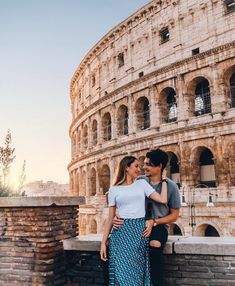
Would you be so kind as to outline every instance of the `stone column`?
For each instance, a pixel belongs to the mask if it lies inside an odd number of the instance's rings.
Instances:
[[[110,172],[110,186],[112,183],[114,178],[115,172],[115,164],[113,156],[112,158],[111,156],[109,160]]]
[[[75,161],[76,158],[76,131],[74,131],[72,137],[72,156]]]
[[[83,131],[84,124],[82,122],[81,126],[80,141],[80,150],[81,152],[79,153],[83,154],[84,152],[84,141],[83,134],[84,136]]]
[[[79,195],[79,182],[80,178],[79,169],[76,169],[76,183],[77,181],[76,186],[76,193],[74,194]]]
[[[88,117],[88,136],[87,134],[88,138],[88,149],[91,149],[92,147],[92,130],[91,121],[91,117]]]
[[[78,147],[78,142],[79,144],[78,139],[79,139],[78,136],[78,127],[76,130],[76,160],[78,157],[78,155],[80,151]]]
[[[188,145],[188,142],[179,141],[180,159],[180,173],[181,185],[184,186],[190,187],[194,185],[192,174],[193,172],[192,167],[193,169],[193,162],[190,161],[191,146]]]
[[[73,181],[73,193],[76,193],[76,170],[74,170],[72,171]]]
[[[96,160],[95,164],[96,172],[96,195],[100,195],[100,191],[99,176],[98,167],[98,163]]]
[[[214,156],[215,175],[217,184],[220,188],[224,188],[226,189],[228,188],[229,176],[229,165],[228,154],[226,154],[225,149],[224,151],[225,145],[223,148],[223,144],[224,138],[221,138],[221,136],[218,136],[214,137],[214,146],[215,154],[213,154]]]
[[[229,174],[230,178],[229,183],[230,181],[230,186],[235,186],[235,154],[229,154],[228,158],[229,166]]]
[[[129,135],[130,134],[136,133],[136,120],[134,104],[133,96],[134,95],[130,94],[128,96],[128,126]]]
[[[210,85],[211,108],[212,112],[212,113],[216,113],[221,112],[226,110],[228,105],[228,99],[226,95],[226,91],[225,86],[223,79],[224,78],[220,78],[218,73],[217,66],[216,64],[212,64],[210,67],[211,69],[212,81],[212,85]]]
[[[79,192],[79,196],[81,196],[82,190],[82,178],[81,167],[77,167],[79,168],[77,169],[79,173],[80,177],[79,175],[78,186]]]
[[[177,77],[177,88],[176,92],[177,100],[177,119],[179,122],[184,120],[189,117],[189,112],[188,114],[189,108],[189,97],[186,92],[186,88],[183,74],[179,74]]]
[[[86,175],[86,186],[85,191],[86,189],[85,196],[88,197],[90,196],[90,182],[89,177],[90,179],[90,175],[89,171],[90,171],[88,167],[88,165],[87,163],[85,167]]]
[[[77,170],[76,168],[73,172],[74,182],[73,193],[76,194],[77,194],[77,186],[78,182],[77,177]]]
[[[159,105],[157,105],[157,101],[156,94],[157,93],[156,86],[151,84],[150,86],[149,84],[149,92],[148,90],[150,101],[150,127],[152,128],[156,128],[160,126],[160,114]]]
[[[101,112],[99,109],[98,113],[97,124],[97,145],[101,145],[102,141],[102,123]]]
[[[111,139],[116,139],[117,137],[117,126],[116,122],[117,124],[116,111],[116,107],[114,103],[111,106],[111,113],[110,111],[111,117]]]
[[[75,147],[74,144],[75,146],[74,141],[74,132],[72,132],[71,139],[71,153],[72,161],[74,161],[75,157],[75,152],[74,151]]]

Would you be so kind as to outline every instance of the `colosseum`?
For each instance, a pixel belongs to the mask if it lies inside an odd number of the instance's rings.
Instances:
[[[169,154],[168,176],[179,185],[182,199],[182,207],[180,217],[176,223],[170,226],[170,233],[178,235],[223,236],[235,236],[235,79],[235,0],[189,0],[185,1],[175,0],[152,0],[107,33],[86,55],[75,72],[71,80],[70,93],[72,117],[70,132],[72,150],[71,161],[68,167],[70,178],[70,186],[74,195],[86,196],[86,204],[79,209],[79,235],[101,233],[107,208],[106,193],[113,179],[115,168],[118,162],[124,155],[131,154],[139,158],[142,165],[146,151],[159,146]]]

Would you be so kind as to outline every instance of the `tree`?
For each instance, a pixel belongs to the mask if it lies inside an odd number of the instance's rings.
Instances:
[[[11,164],[15,158],[14,151],[15,153],[15,148],[13,148],[11,147],[12,139],[11,134],[9,129],[5,138],[4,145],[3,147],[0,147],[0,162],[2,170],[1,183],[3,186],[7,186],[8,185],[8,181],[7,181],[10,169]]]
[[[25,168],[26,162],[24,161],[21,174],[19,181],[19,186],[17,190],[15,190],[11,187],[9,185],[9,178],[10,170],[12,163],[14,160],[16,156],[14,154],[15,150],[16,149],[12,147],[12,138],[10,130],[8,130],[4,141],[4,145],[0,147],[0,196],[4,196],[19,195],[19,191],[22,186],[24,182],[26,177],[25,174]]]

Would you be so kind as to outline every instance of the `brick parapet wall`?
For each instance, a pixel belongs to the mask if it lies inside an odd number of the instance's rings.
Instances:
[[[235,285],[235,238],[226,238],[184,237],[170,237],[164,251],[165,253],[166,270],[165,277],[165,286],[175,286],[179,285],[186,286],[230,286]],[[64,245],[67,264],[68,286],[108,286],[107,280],[108,276],[107,267],[107,263],[103,263],[99,258],[99,246],[100,242],[97,236],[95,241],[76,238],[64,241]]]
[[[79,204],[84,203],[84,199],[80,198],[48,198],[0,198],[0,285],[8,286],[51,285],[66,285],[67,282],[66,277],[64,254],[62,240],[76,236],[77,228],[77,211]]]

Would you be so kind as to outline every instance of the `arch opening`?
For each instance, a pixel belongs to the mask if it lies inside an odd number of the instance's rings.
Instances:
[[[209,187],[216,187],[216,183],[215,168],[213,155],[211,151],[207,148],[205,148],[201,151],[199,159],[200,173],[200,183],[205,185]]]
[[[117,125],[118,135],[127,135],[128,133],[128,110],[127,106],[123,105],[121,105],[118,110],[117,115]]]
[[[97,145],[97,121],[94,119],[92,123],[92,142],[93,146]]]
[[[92,196],[96,195],[96,170],[93,168],[92,167],[90,174],[90,195]]]
[[[104,141],[108,141],[111,140],[111,117],[110,113],[106,112],[108,113],[105,113],[102,119],[102,125],[103,137]]]
[[[150,126],[150,115],[149,102],[147,98],[146,97],[142,97],[138,99],[136,103],[136,119],[137,127],[139,130],[143,130],[149,128]]]
[[[108,165],[103,165],[100,171],[99,176],[99,180],[100,184],[99,184],[101,189],[101,193],[105,195],[108,190],[109,190],[110,184],[110,169]]]
[[[230,92],[231,106],[232,108],[235,107],[235,73],[234,71],[230,79]]]
[[[208,80],[204,78],[201,78],[197,84],[195,88],[195,95],[194,99],[195,107],[195,115],[197,116],[209,113],[211,113],[211,104],[210,89]]]

